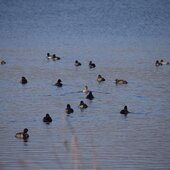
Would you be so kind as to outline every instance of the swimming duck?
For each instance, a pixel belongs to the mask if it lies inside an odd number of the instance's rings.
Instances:
[[[98,75],[97,80],[99,83],[106,80],[105,79],[105,78],[100,75]]]
[[[47,53],[47,59],[53,59],[53,55],[49,53]]]
[[[89,91],[87,84],[86,87],[85,85],[82,91],[84,92],[82,93],[88,93]]]
[[[82,101],[80,101],[79,108],[82,109],[86,109],[88,107],[87,104],[86,104]]]
[[[49,123],[52,122],[52,119],[48,113],[47,113],[45,117],[43,118],[43,122]]]
[[[93,63],[92,62],[91,60],[89,63],[89,68],[92,69],[90,68],[95,68],[97,66]]]
[[[3,65],[7,63],[3,60],[0,60],[0,64]]]
[[[29,134],[27,134],[28,130],[26,127],[23,131],[24,132],[20,132],[16,133],[15,137],[21,139],[28,139],[29,138]]]
[[[126,105],[125,107],[124,105],[124,109],[120,111],[120,113],[125,115],[126,116],[129,112]]]
[[[63,83],[62,85],[61,81],[62,83],[61,79],[58,79],[57,83],[55,83],[55,86],[60,87],[62,87]]]
[[[22,77],[20,81],[21,84],[27,84],[28,81],[27,80],[25,77]]]
[[[155,66],[157,66],[157,67],[161,65],[163,65],[157,60],[156,59]]]
[[[76,60],[74,65],[77,67],[82,65],[81,64],[78,60],[77,60]]]
[[[51,59],[55,61],[56,60],[60,60],[60,57],[56,56],[56,54],[53,54],[47,53],[47,58],[48,60]]]
[[[62,59],[58,56],[55,55],[57,54],[53,54],[53,60],[59,60]]]
[[[67,106],[65,110],[65,113],[70,114],[74,112],[75,111],[71,108],[70,104],[67,104]]]
[[[93,100],[94,98],[94,97],[91,91],[89,91],[88,96],[87,94],[86,99]]]
[[[160,60],[160,64],[165,65],[169,65],[169,62],[162,60]]]
[[[116,84],[127,84],[129,83],[125,80],[117,79],[115,81]]]

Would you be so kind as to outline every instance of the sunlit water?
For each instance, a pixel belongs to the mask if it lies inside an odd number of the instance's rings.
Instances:
[[[137,0],[117,1],[112,0],[104,1],[91,0],[83,1],[51,1],[20,1],[0,0],[0,58],[5,60],[8,64],[0,66],[0,114],[1,118],[0,129],[0,170],[47,169],[61,169],[99,170],[126,169],[131,170],[142,169],[169,169],[170,165],[170,87],[170,65],[155,67],[155,60],[162,59],[170,61],[170,1],[141,1]],[[29,140],[25,142],[14,137],[16,132],[22,131],[26,126],[29,130]],[[91,102],[85,99],[85,94],[80,92],[86,84],[93,92],[95,99]],[[55,53],[61,57],[61,61],[47,61],[46,52]],[[49,125],[43,124],[42,119],[47,112],[52,116],[53,122]],[[128,81],[127,85],[116,86],[114,82],[116,78],[124,79]],[[69,102],[74,110],[73,115],[67,116],[64,111]],[[119,113],[124,105],[128,106],[130,112],[126,118]],[[78,107],[82,99],[89,107],[82,112]],[[96,80],[98,73],[105,77],[106,81],[99,84]],[[59,77],[63,82],[63,87],[57,89],[54,85]],[[19,81],[23,75],[28,79],[28,84],[22,86]],[[91,59],[96,65],[96,69],[88,69],[88,63]],[[76,59],[82,61],[82,66],[77,68],[73,65]]]

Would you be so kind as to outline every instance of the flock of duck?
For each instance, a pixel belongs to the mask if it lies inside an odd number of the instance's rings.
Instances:
[[[29,138],[28,129],[26,128],[22,131],[24,132],[20,132],[16,133],[15,137],[20,139],[24,139],[25,140]],[[87,94],[86,97],[86,99],[91,100],[95,99],[94,98],[92,91],[89,90],[87,84],[82,90],[83,93]],[[54,54],[47,53],[47,59],[55,61],[58,60],[62,59]],[[155,65],[156,67],[164,65],[169,65],[169,62],[162,60],[156,60]],[[73,113],[74,111],[70,104],[67,104],[66,108],[65,109],[65,113],[68,115]],[[43,122],[44,122],[48,124],[52,122],[52,120],[51,116],[47,113],[43,119],[42,118]],[[115,84],[118,85],[127,84],[129,83],[125,80],[119,79],[115,79]],[[128,107],[125,105],[123,109],[120,112],[120,114],[127,116],[128,113],[131,113],[128,111]],[[87,104],[82,101],[80,101],[79,108],[82,110],[88,108]],[[106,79],[99,74],[97,77],[97,82],[104,82],[105,80]],[[62,87],[63,86],[62,81],[61,79],[58,79],[56,83],[54,85],[58,87]],[[21,84],[27,84],[28,82],[28,80],[23,76],[20,81]],[[91,69],[96,67],[95,62],[94,64],[91,60],[89,63],[89,68]],[[83,64],[77,60],[76,59],[74,65],[77,67],[81,66]],[[0,64],[3,65],[7,63],[4,60],[0,60]]]
[[[162,59],[163,60],[158,61],[160,60],[156,60],[155,65],[156,67],[164,65],[169,65],[169,62],[165,61]]]

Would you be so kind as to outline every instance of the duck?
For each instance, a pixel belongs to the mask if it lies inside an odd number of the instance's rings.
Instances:
[[[57,54],[53,54],[47,53],[47,58],[48,60],[51,59],[55,61],[56,60],[60,60],[61,58],[57,56],[55,55]]]
[[[55,86],[60,87],[62,87],[63,83],[62,85],[61,81],[62,83],[61,79],[58,79],[57,83],[55,83]]]
[[[43,118],[43,122],[48,123],[52,122],[52,119],[48,113],[47,113],[45,117]]]
[[[90,60],[89,65],[90,70],[91,68],[95,68],[97,66],[91,61]]]
[[[88,96],[87,94],[86,99],[93,100],[94,98],[94,97],[91,91],[89,91]]]
[[[161,65],[163,64],[158,61],[160,60],[156,60],[155,65],[157,67]]]
[[[160,60],[160,64],[163,65],[169,65],[169,62],[162,60]]]
[[[120,79],[116,79],[115,82],[117,84],[127,84],[129,83],[125,80]]]
[[[99,83],[105,81],[105,78],[103,77],[99,74],[97,77],[97,80]]]
[[[55,55],[57,54],[53,54],[53,60],[59,60],[62,59],[58,56]]]
[[[87,104],[86,104],[82,101],[80,101],[79,108],[82,109],[86,109],[88,107]]]
[[[49,59],[53,59],[53,55],[49,53],[47,53],[47,57],[48,61]]]
[[[20,83],[23,84],[27,84],[28,81],[27,80],[25,77],[21,77]]]
[[[71,108],[70,104],[67,104],[67,106],[65,110],[65,113],[70,114],[74,112],[75,111]]]
[[[88,87],[89,86],[85,85],[82,91],[84,93],[88,93],[89,91]]]
[[[74,64],[76,67],[81,66],[81,63],[77,60],[75,60],[75,64]]]
[[[24,132],[20,132],[16,133],[15,137],[19,139],[28,139],[29,138],[29,134],[28,133],[27,134],[28,130],[26,127],[23,131]]]
[[[124,114],[126,116],[129,112],[127,106],[124,106],[124,110],[123,108],[120,112],[120,114]]]
[[[3,60],[0,60],[0,64],[3,65],[7,63]]]

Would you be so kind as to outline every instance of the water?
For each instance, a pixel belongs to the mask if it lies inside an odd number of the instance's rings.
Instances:
[[[118,1],[111,0],[103,1],[92,0],[82,1],[74,0],[26,1],[20,0],[16,1],[0,0],[0,58],[5,60],[8,64],[0,66],[0,102],[1,106],[0,113],[1,117],[0,132],[0,169],[4,170],[41,169],[99,169],[114,169],[118,170],[127,169],[131,170],[142,169],[169,169],[170,165],[170,104],[170,94],[169,81],[170,66],[154,67],[155,60],[160,59],[170,61],[170,4],[168,0],[159,1],[155,0],[145,1],[134,0]],[[26,142],[14,138],[16,132],[20,131],[26,127],[29,129],[30,139]],[[85,84],[94,92],[95,99],[91,102],[85,99],[85,94],[80,93]],[[46,52],[55,53],[61,57],[61,61],[46,61]],[[65,116],[64,109],[69,102],[73,108],[75,113],[70,116]],[[53,122],[49,125],[43,124],[42,119],[47,112],[52,116]],[[126,79],[129,83],[122,86],[116,86],[114,82],[116,78]],[[128,106],[130,113],[126,118],[119,114],[124,105]],[[78,107],[80,100],[84,100],[88,107],[85,111],[81,112]],[[63,79],[63,88],[57,88],[53,85],[58,78]],[[105,77],[106,82],[98,84],[96,80],[98,73]],[[18,82],[23,75],[28,79],[28,85],[22,85]],[[96,63],[97,67],[91,70],[87,67],[90,60]],[[82,63],[81,67],[75,69],[74,62],[78,58]]]

